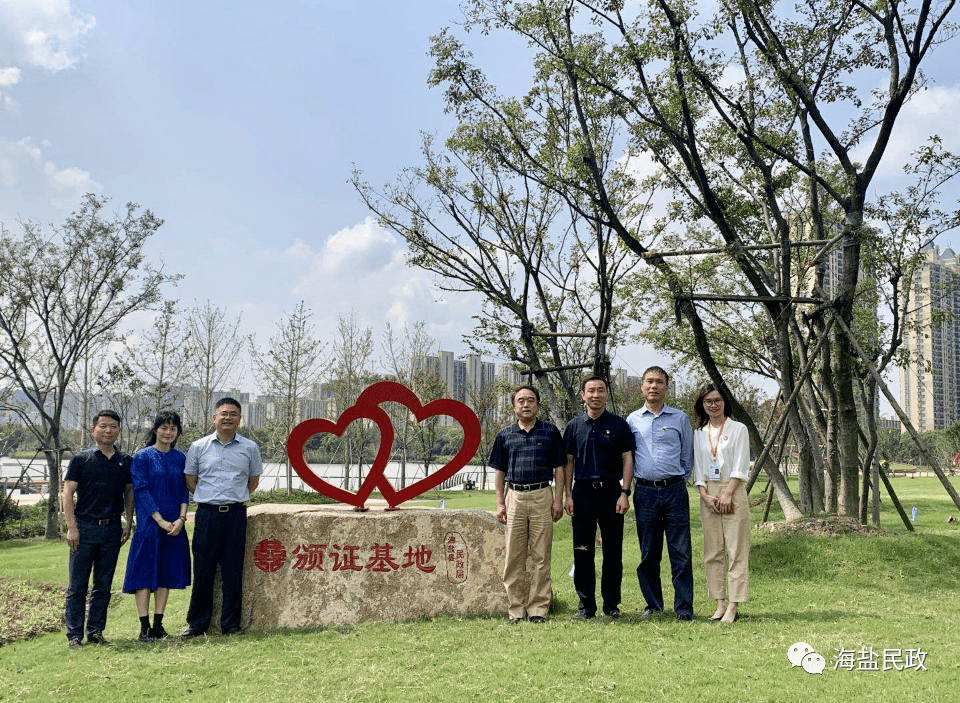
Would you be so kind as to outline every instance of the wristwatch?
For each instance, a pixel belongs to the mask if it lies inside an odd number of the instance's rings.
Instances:
[[[621,488],[621,493],[628,497],[631,495],[631,490],[626,488]]]

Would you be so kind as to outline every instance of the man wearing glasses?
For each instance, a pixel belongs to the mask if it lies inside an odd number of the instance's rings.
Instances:
[[[679,621],[693,621],[693,579],[689,500],[686,483],[693,469],[693,431],[687,415],[680,410],[665,404],[670,375],[657,365],[647,369],[642,376],[641,391],[645,399],[645,405],[628,416],[627,422],[634,434],[636,447],[633,468],[635,480],[634,506],[641,557],[637,572],[640,588],[646,602],[641,618],[646,619],[663,612],[664,606],[660,569],[664,539],[667,545],[674,589],[674,611]]]
[[[193,586],[187,617],[188,629],[181,633],[182,639],[206,635],[212,616],[214,580],[218,564],[221,570],[222,598],[220,629],[223,635],[239,634],[241,629],[242,575],[246,536],[246,502],[257,487],[262,470],[262,462],[258,447],[254,442],[237,434],[241,416],[241,405],[235,399],[227,397],[216,402],[213,420],[216,432],[194,442],[189,448],[184,471],[187,486],[193,493],[197,506],[192,548],[194,569]]]

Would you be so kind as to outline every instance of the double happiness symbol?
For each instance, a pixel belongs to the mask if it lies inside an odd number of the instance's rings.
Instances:
[[[453,476],[472,459],[480,443],[481,433],[480,423],[474,412],[466,405],[451,399],[439,399],[423,405],[415,394],[402,384],[391,381],[383,381],[367,387],[358,398],[356,404],[346,410],[336,422],[325,419],[309,419],[296,426],[288,437],[287,452],[290,463],[304,482],[315,490],[337,501],[362,509],[374,489],[378,489],[391,509],[412,498],[439,485]],[[438,414],[450,416],[462,426],[463,441],[460,451],[446,464],[422,479],[398,491],[385,476],[385,469],[389,462],[394,436],[392,421],[380,404],[386,402],[397,402],[408,408],[419,423]],[[368,473],[356,493],[335,486],[313,473],[304,459],[304,446],[311,437],[320,434],[331,434],[340,438],[352,422],[368,419],[378,427],[380,432],[380,446]]]

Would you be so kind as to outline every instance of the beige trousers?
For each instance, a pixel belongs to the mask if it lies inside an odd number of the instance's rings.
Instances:
[[[747,602],[749,581],[748,566],[751,526],[748,500],[745,486],[742,481],[733,495],[733,514],[713,514],[700,502],[703,538],[703,558],[709,597],[714,600],[727,599],[738,603]],[[707,493],[716,497],[727,484],[716,481],[707,481]],[[729,594],[726,586],[729,579]]]
[[[553,530],[553,522],[551,512],[553,493],[550,487],[531,491],[516,491],[508,489],[505,499],[506,507],[506,559],[503,574],[503,581],[507,596],[509,618],[519,618],[547,615],[551,598],[551,557]],[[533,574],[527,588],[526,569],[529,554]]]

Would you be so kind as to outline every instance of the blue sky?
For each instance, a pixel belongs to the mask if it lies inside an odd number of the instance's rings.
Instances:
[[[380,335],[384,321],[423,320],[443,346],[458,353],[477,300],[436,292],[428,275],[403,265],[404,250],[395,237],[377,227],[347,182],[354,164],[376,185],[392,179],[402,167],[418,162],[420,130],[443,133],[452,125],[443,108],[441,91],[426,87],[428,37],[462,19],[456,0],[337,2],[135,2],[44,0],[0,0],[0,220],[11,229],[17,217],[61,222],[87,190],[101,192],[117,202],[137,201],[167,220],[150,251],[186,277],[170,294],[186,305],[209,299],[235,315],[242,311],[244,331],[265,342],[280,315],[304,298],[328,339],[339,315],[355,308],[359,320]],[[896,133],[891,156],[932,125],[954,123],[960,107],[960,72],[942,49],[930,70],[938,83],[918,99]],[[470,43],[479,61],[501,81],[517,80],[521,44],[475,38]],[[620,360],[635,371],[665,360],[649,349],[625,348]],[[960,151],[960,140],[953,129],[946,146]]]

